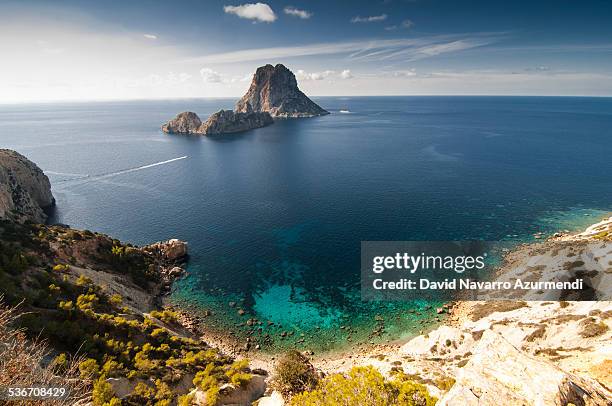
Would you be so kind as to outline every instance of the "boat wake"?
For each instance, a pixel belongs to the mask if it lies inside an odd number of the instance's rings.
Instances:
[[[180,157],[174,158],[167,160],[162,161],[136,167],[124,169],[117,171],[93,175],[72,174],[66,173],[47,171],[47,173],[65,176],[74,176],[73,178],[61,180],[57,183],[62,183],[79,181],[88,180],[99,180],[108,178],[120,175],[143,170],[158,166],[167,164],[188,158],[188,156],[182,156]]]

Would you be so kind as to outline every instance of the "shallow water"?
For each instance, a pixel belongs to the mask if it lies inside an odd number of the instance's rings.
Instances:
[[[272,126],[237,135],[218,137],[167,136],[161,133],[158,126],[181,110],[193,110],[203,117],[221,108],[231,108],[233,99],[0,106],[0,145],[18,150],[39,164],[49,175],[58,204],[52,220],[106,233],[139,244],[175,237],[190,241],[189,276],[177,283],[172,298],[186,306],[212,310],[209,325],[246,336],[253,328],[241,324],[253,316],[264,323],[255,327],[257,340],[269,333],[275,341],[268,349],[296,345],[317,349],[334,349],[350,343],[402,337],[435,324],[435,310],[426,303],[363,303],[359,295],[359,249],[361,240],[452,240],[471,239],[527,241],[538,231],[582,228],[612,209],[612,98],[466,97],[365,97],[361,98],[322,98],[316,100],[333,114],[311,119],[279,121]],[[370,337],[372,331],[384,325],[383,337]],[[280,340],[282,331],[294,333]],[[238,316],[237,308],[245,310],[246,316]]]

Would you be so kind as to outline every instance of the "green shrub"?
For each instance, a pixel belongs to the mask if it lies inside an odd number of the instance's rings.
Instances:
[[[314,390],[301,393],[294,396],[290,401],[289,406],[317,406],[321,405],[332,406],[358,405],[379,406],[435,406],[436,399],[430,396],[425,386],[412,381],[399,378],[392,381],[387,380],[374,367],[369,366],[365,367],[354,367],[345,374],[332,374],[323,379]]]
[[[277,362],[275,375],[271,383],[273,388],[278,391],[284,396],[289,397],[295,394],[313,389],[316,385],[318,381],[317,373],[307,357],[295,350],[292,350],[287,353]]]
[[[115,397],[112,387],[106,380],[104,376],[99,377],[94,384],[92,392],[92,400],[94,406],[107,406]]]

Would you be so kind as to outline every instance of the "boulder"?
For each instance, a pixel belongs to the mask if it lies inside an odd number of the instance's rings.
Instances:
[[[235,386],[231,384],[225,384],[220,388],[218,400],[214,405],[216,406],[227,405],[251,405],[252,402],[258,399],[264,394],[266,388],[265,377],[258,375],[253,375],[251,380],[245,387]],[[206,392],[197,389],[189,393],[194,396],[192,401],[194,405],[211,406],[208,401]]]
[[[268,112],[272,117],[289,118],[310,117],[330,114],[311,100],[299,90],[295,76],[288,68],[281,64],[275,66],[268,64],[257,69],[248,91],[236,104],[235,111],[243,113],[258,112]]]
[[[438,328],[430,332],[426,335],[421,335],[414,338],[402,346],[400,350],[402,354],[416,358],[427,358],[433,356],[451,359],[459,355],[463,355],[471,350],[474,343],[472,334],[450,326],[443,325]]]
[[[258,406],[284,406],[285,402],[282,396],[279,392],[275,391],[274,390],[270,396],[263,397],[258,400],[257,405]]]
[[[273,124],[273,120],[270,114],[266,112],[257,112],[239,113],[229,110],[220,110],[209,117],[198,129],[198,133],[206,135],[233,133],[240,132],[262,127]]]
[[[44,209],[54,205],[55,201],[51,192],[51,187],[49,179],[37,165],[22,155],[12,150],[6,149],[0,149],[0,217],[20,221],[28,220],[42,224],[47,218]]]
[[[438,405],[445,406],[496,405],[503,404],[508,406],[531,405],[552,405],[565,406],[569,404],[590,406],[609,405],[612,393],[595,381],[576,376],[565,372],[549,362],[529,356],[512,345],[500,335],[490,330],[486,330],[478,344],[474,346],[473,355],[467,364],[460,371],[453,386],[440,400]]]
[[[200,127],[202,123],[200,119],[196,113],[192,112],[181,112],[173,119],[164,124],[163,124],[161,128],[163,132],[173,134],[197,134]]]

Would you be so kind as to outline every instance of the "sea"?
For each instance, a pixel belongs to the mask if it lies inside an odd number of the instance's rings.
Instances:
[[[580,229],[612,212],[612,98],[560,97],[327,97],[313,99],[332,114],[316,118],[279,120],[271,126],[238,134],[209,137],[163,134],[160,125],[181,111],[195,111],[202,119],[222,108],[232,108],[235,99],[209,99],[0,105],[0,147],[17,150],[38,164],[50,178],[57,205],[48,221],[101,232],[138,245],[171,238],[187,240],[190,254],[187,276],[175,283],[169,300],[202,317],[210,329],[241,340],[248,336],[265,351],[275,352],[290,348],[332,352],[353,346],[404,339],[435,327],[441,320],[434,303],[423,301],[401,302],[365,302],[360,295],[360,241],[395,240],[481,240],[526,242],[534,240],[534,234]]]

